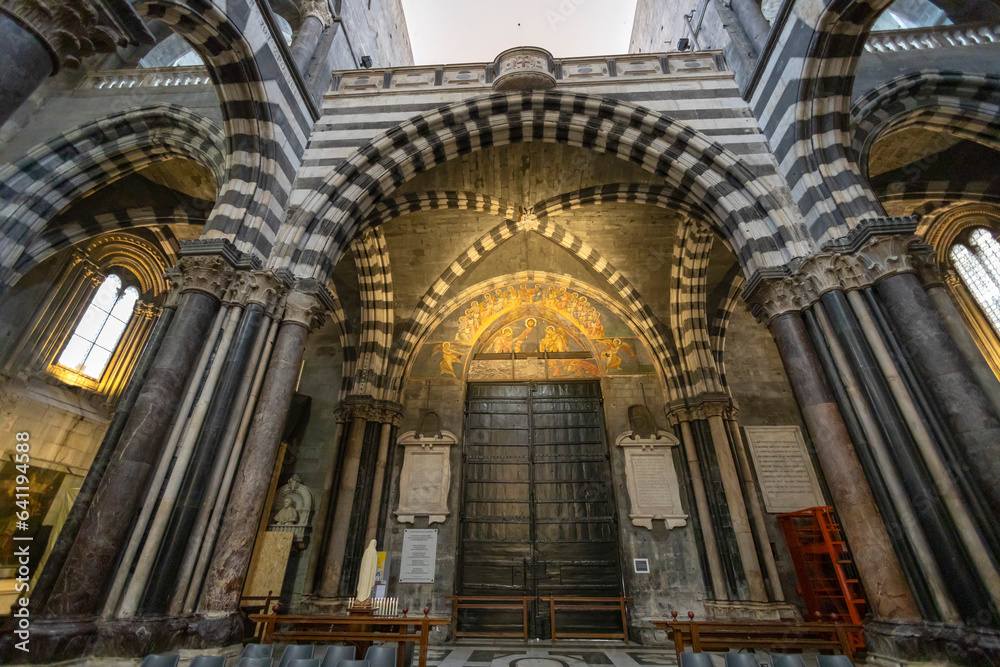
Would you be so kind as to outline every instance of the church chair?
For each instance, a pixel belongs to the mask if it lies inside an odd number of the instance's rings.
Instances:
[[[281,656],[278,667],[292,667],[289,663],[294,660],[309,659],[313,658],[315,646],[310,643],[305,645],[290,645],[286,646]]]
[[[853,667],[853,664],[847,656],[841,655],[818,655],[818,667]]]
[[[321,663],[321,667],[337,667],[339,663],[347,661],[353,661],[356,653],[356,647],[352,645],[333,645],[327,647]]]
[[[806,667],[806,664],[802,656],[798,654],[790,654],[772,653],[771,656],[772,667]]]
[[[320,660],[313,658],[306,658],[304,659],[292,659],[287,663],[287,667],[320,667]]]
[[[755,655],[748,653],[744,654],[730,653],[725,654],[725,667],[759,667],[759,663]]]
[[[343,660],[339,663],[338,667],[372,667],[371,663],[367,660],[356,660],[353,659],[349,660]]]
[[[258,658],[248,657],[242,657],[236,667],[272,667],[273,663],[273,658],[269,657]]]
[[[273,655],[274,644],[247,644],[242,651],[241,658],[271,658]]]
[[[226,663],[226,656],[211,656],[201,655],[194,658],[190,664],[190,667],[225,667]]]
[[[680,667],[714,667],[711,655],[707,653],[680,653]]]
[[[396,660],[396,646],[383,645],[381,646],[372,646],[366,651],[365,660],[369,662],[372,667],[394,667]]]
[[[179,660],[179,655],[175,654],[152,654],[145,657],[141,663],[141,667],[177,667]]]

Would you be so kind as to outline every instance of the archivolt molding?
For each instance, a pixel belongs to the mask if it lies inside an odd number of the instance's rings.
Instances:
[[[377,202],[416,174],[448,160],[485,147],[538,139],[596,150],[639,164],[642,168],[665,179],[678,196],[700,201],[712,214],[713,226],[729,243],[749,273],[760,266],[781,266],[811,248],[795,213],[787,209],[772,192],[770,185],[735,155],[717,143],[676,121],[648,110],[604,98],[553,91],[495,94],[442,107],[400,124],[369,143],[339,167],[324,185],[309,195],[285,227],[271,260],[272,266],[288,268],[297,274],[327,276],[350,242],[365,230],[365,221]]]

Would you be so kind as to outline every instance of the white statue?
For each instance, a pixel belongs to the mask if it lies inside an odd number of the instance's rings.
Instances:
[[[369,600],[375,583],[375,579],[378,557],[376,545],[376,540],[372,539],[365,551],[362,558],[359,570],[359,577],[356,598],[356,602],[359,603]]]
[[[299,515],[292,498],[285,496],[283,500],[283,505],[281,509],[276,512],[272,522],[280,525],[294,525],[298,523],[299,519]]]

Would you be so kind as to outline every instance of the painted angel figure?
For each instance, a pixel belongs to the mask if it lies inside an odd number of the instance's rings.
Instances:
[[[623,341],[619,338],[615,338],[609,341],[601,341],[605,348],[600,357],[606,360],[605,372],[609,372],[612,370],[621,370],[622,359],[618,352],[623,351],[633,358],[637,360],[637,357],[634,351],[628,343]]]
[[[441,375],[448,375],[457,379],[453,366],[456,363],[461,363],[463,354],[457,351],[452,349],[450,342],[445,342],[435,346],[434,351],[442,353],[442,359],[439,366],[441,370]]]

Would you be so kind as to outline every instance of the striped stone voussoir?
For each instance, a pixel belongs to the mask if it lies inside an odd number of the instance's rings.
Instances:
[[[895,78],[870,91],[857,100],[851,109],[852,147],[862,173],[867,176],[869,152],[877,140],[890,134],[911,128],[925,129],[942,132],[1000,149],[1000,76],[933,70],[923,70]]]
[[[227,155],[226,178],[218,181],[220,189],[216,208],[205,229],[231,240],[238,250],[263,260],[269,255],[285,212],[285,206],[316,116],[303,92],[294,64],[285,55],[279,36],[274,32],[257,2],[240,2],[240,10],[225,12],[210,0],[140,0],[134,7],[143,18],[161,20],[192,44],[206,65],[219,97],[225,123]]]
[[[498,93],[441,107],[398,124],[361,148],[304,198],[302,205],[291,215],[270,261],[271,268],[287,268],[297,275],[328,276],[351,241],[365,231],[367,219],[378,203],[390,197],[393,190],[416,174],[456,157],[486,147],[535,140],[566,144],[602,152],[633,163],[661,177],[678,198],[693,200],[712,213],[711,221],[750,272],[761,266],[782,266],[794,257],[807,253],[811,245],[805,236],[796,213],[775,197],[769,183],[739,157],[705,135],[656,112],[606,98],[566,91]]]
[[[352,243],[358,275],[361,301],[361,324],[357,362],[349,375],[345,368],[343,390],[345,395],[355,393],[381,399],[385,388],[393,333],[394,307],[390,264],[384,236],[380,228],[375,228],[363,237]]]
[[[157,162],[174,158],[185,158],[201,164],[220,182],[225,172],[222,131],[211,121],[176,105],[158,105],[125,111],[76,127],[31,150],[21,159],[0,169],[0,295],[16,282],[25,270],[56,250],[62,239],[56,233],[49,244],[39,240],[51,221],[74,202],[108,184]]]
[[[813,0],[792,3],[773,28],[769,43],[770,52],[763,55],[752,89],[748,91],[751,108],[769,142],[812,237],[819,245],[845,234],[863,219],[885,215],[878,201],[863,177],[850,151],[850,101],[857,63],[872,25],[891,0]]]
[[[447,310],[442,303],[459,277],[471,270],[474,266],[505,241],[522,232],[531,231],[551,240],[572,253],[604,278],[610,288],[608,294],[616,296],[630,320],[645,332],[654,354],[663,360],[665,379],[669,385],[678,374],[674,371],[677,355],[665,333],[666,329],[630,282],[596,249],[553,220],[543,220],[531,215],[525,215],[516,220],[505,220],[478,239],[451,264],[423,295],[409,318],[402,323],[392,349],[388,386],[392,391],[401,392],[404,373],[420,340],[429,333]],[[671,391],[680,391],[680,385],[671,385]]]

